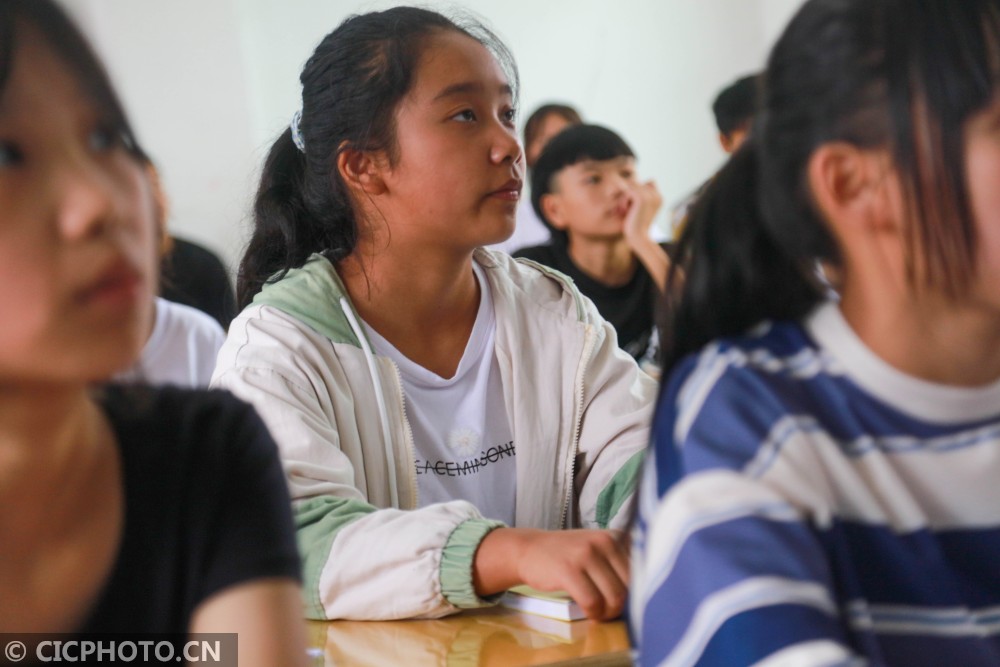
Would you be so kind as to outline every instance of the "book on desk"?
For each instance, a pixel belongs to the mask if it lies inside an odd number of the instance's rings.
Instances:
[[[567,593],[560,591],[549,592],[539,591],[527,586],[517,586],[507,591],[500,600],[500,604],[506,607],[527,613],[567,622],[579,620],[587,618],[581,608],[571,599]]]

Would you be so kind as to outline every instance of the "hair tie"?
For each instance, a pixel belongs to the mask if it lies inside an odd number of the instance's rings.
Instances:
[[[293,142],[300,152],[305,153],[305,144],[302,136],[300,127],[301,117],[301,110],[297,110],[294,114],[290,125],[291,137]]]

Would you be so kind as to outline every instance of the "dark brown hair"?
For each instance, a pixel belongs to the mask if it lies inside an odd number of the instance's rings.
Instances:
[[[809,0],[794,17],[770,54],[751,138],[730,160],[693,209],[677,253],[686,259],[684,287],[674,309],[673,348],[666,352],[665,371],[686,354],[719,337],[739,334],[761,320],[800,318],[823,298],[823,289],[814,278],[817,260],[841,266],[840,250],[812,200],[805,174],[809,158],[822,144],[835,141],[888,150],[903,186],[908,221],[906,248],[908,280],[915,291],[930,288],[961,295],[975,273],[975,229],[965,168],[964,123],[995,100],[1000,69],[1000,0]]]

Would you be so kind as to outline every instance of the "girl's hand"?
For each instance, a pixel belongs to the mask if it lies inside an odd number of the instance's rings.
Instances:
[[[477,593],[489,595],[523,583],[542,591],[565,590],[590,619],[609,620],[620,615],[624,609],[629,577],[629,553],[624,533],[611,530],[568,530],[552,531],[525,529],[500,528],[489,533],[482,541],[474,558],[473,577]]]
[[[654,182],[651,180],[644,183],[639,184],[626,195],[627,211],[624,223],[624,234],[631,247],[649,239],[649,231],[655,218],[663,203],[662,196],[659,192]]]

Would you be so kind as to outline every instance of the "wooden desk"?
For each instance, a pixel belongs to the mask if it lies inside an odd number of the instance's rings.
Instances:
[[[519,667],[529,665],[581,665],[589,667],[627,667],[631,665],[625,622],[595,623],[589,621],[561,622],[501,608],[489,608],[470,611],[438,620],[309,622],[309,645],[314,650],[316,667],[426,667]]]

